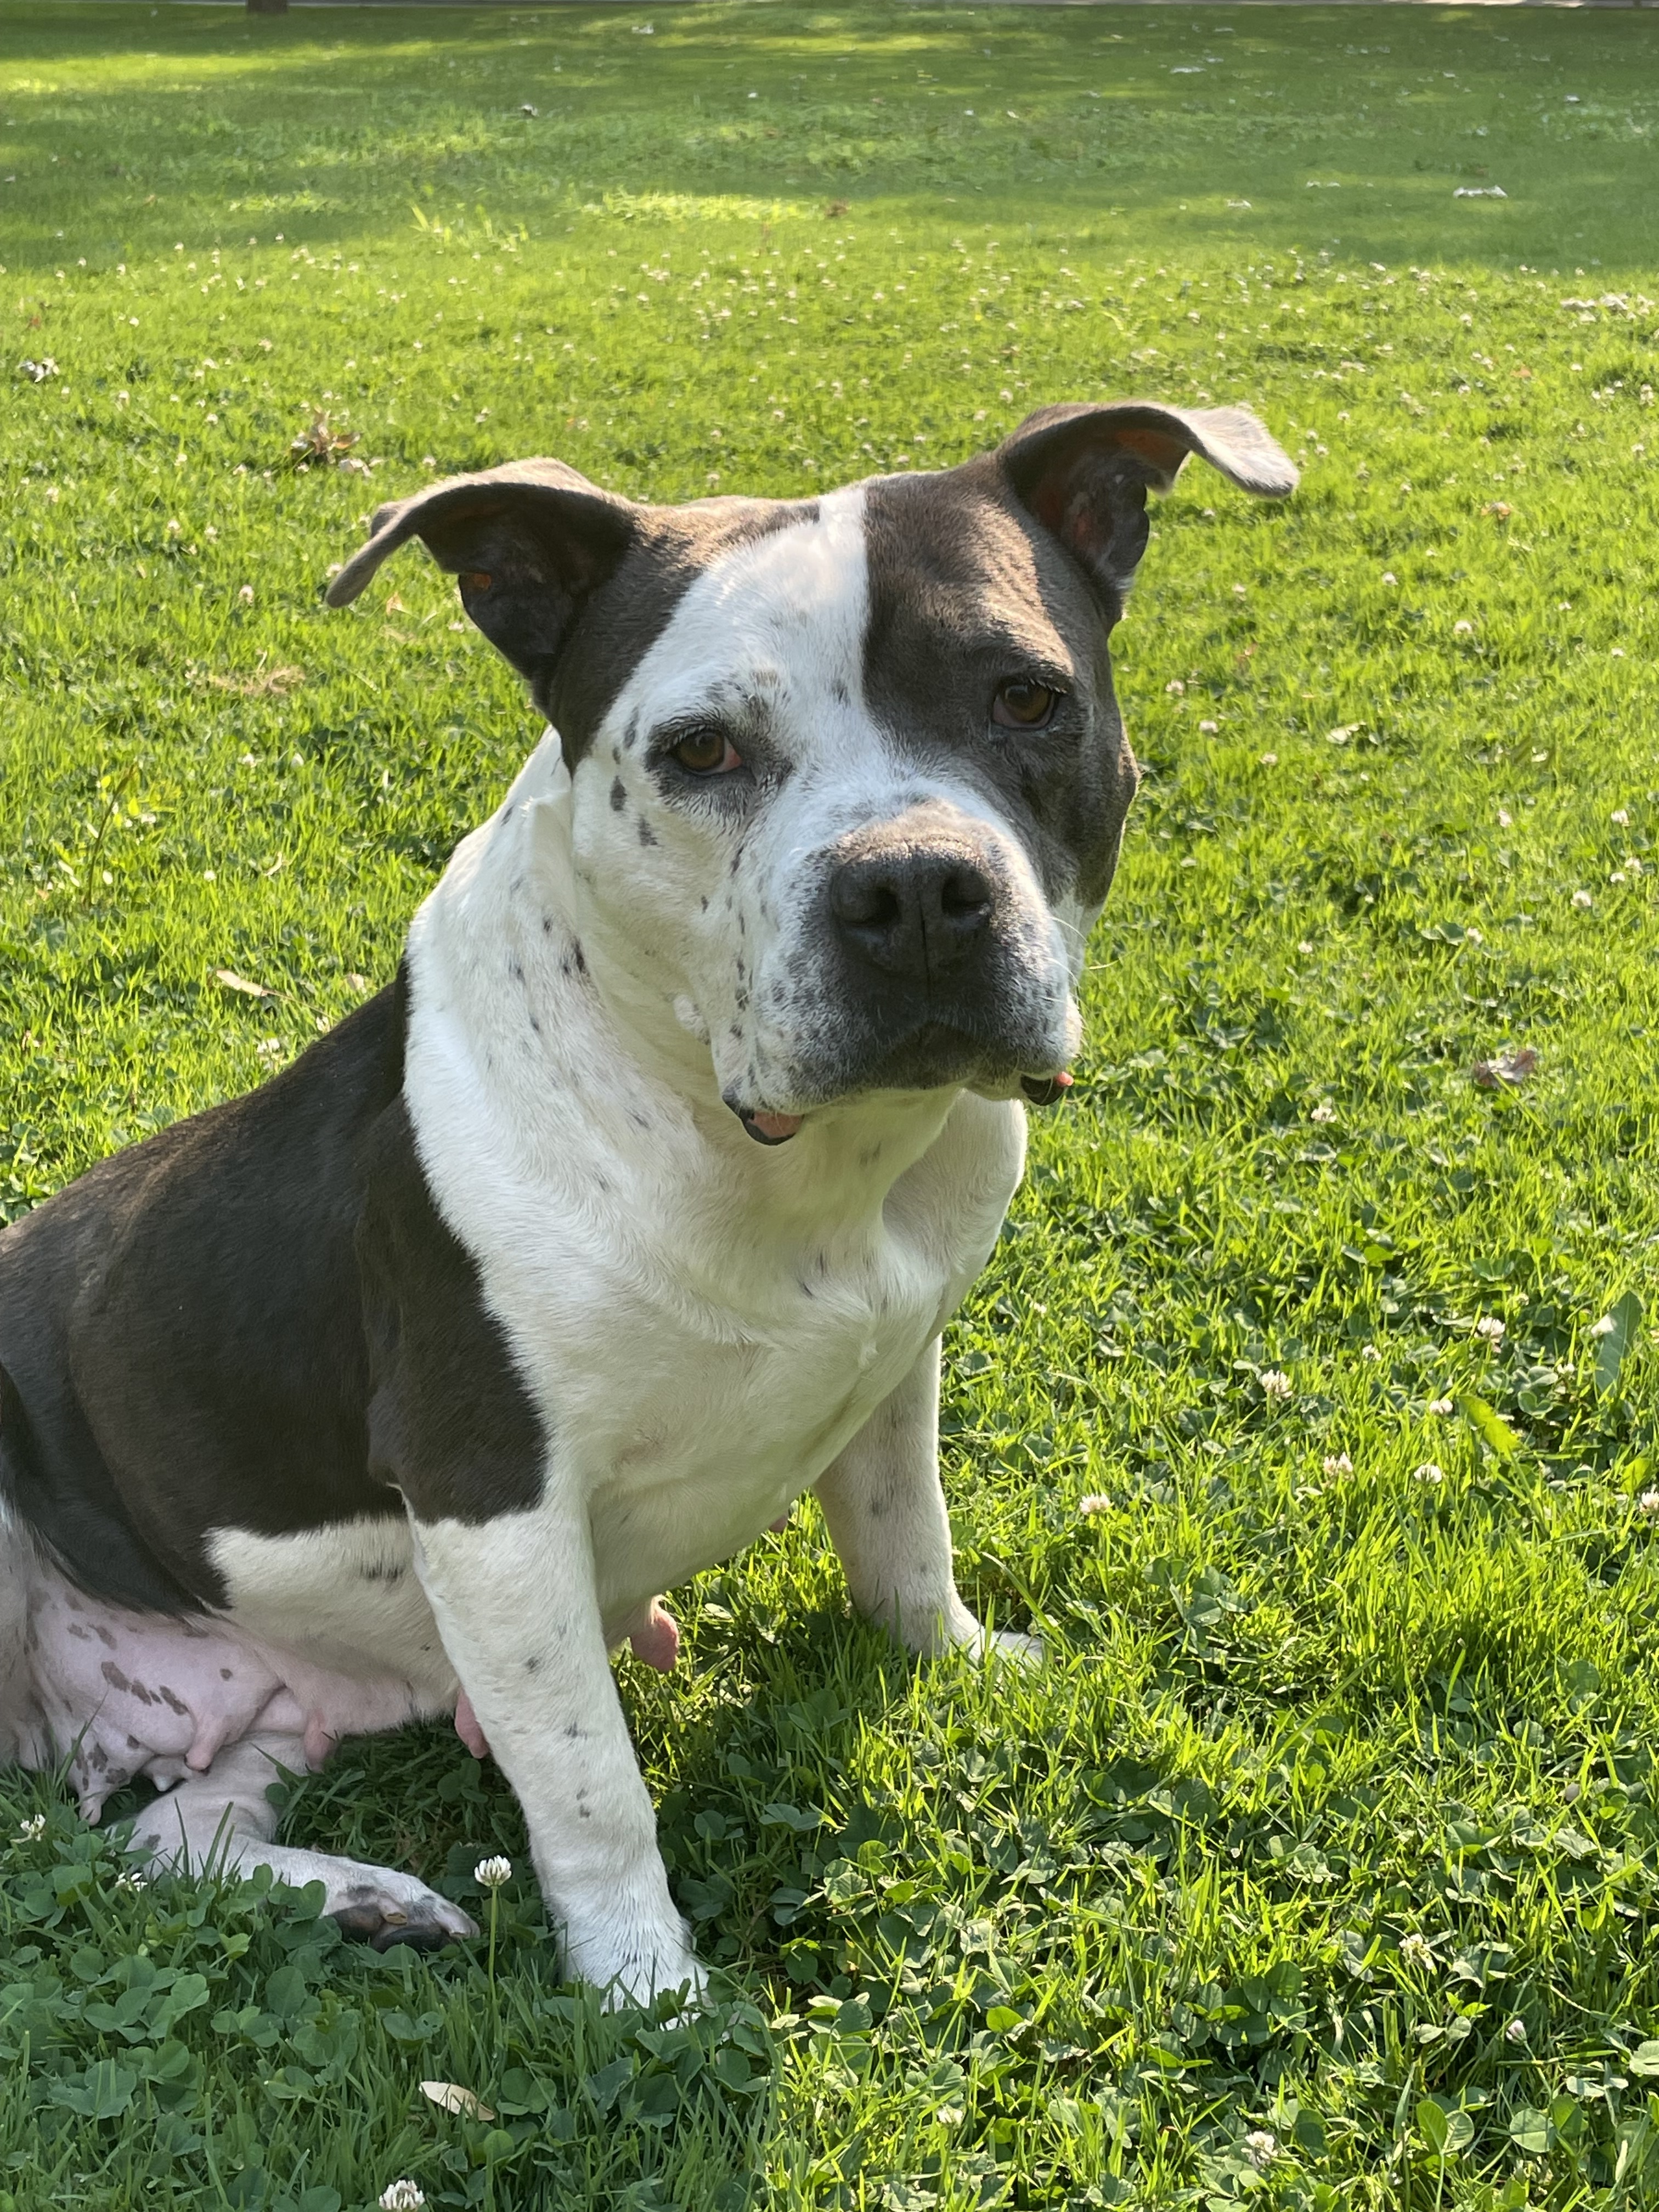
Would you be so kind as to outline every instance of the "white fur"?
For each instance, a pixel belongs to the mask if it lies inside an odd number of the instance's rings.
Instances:
[[[618,702],[573,788],[550,732],[493,820],[468,839],[414,925],[405,1091],[434,1200],[470,1253],[553,1441],[539,1504],[482,1525],[443,1520],[418,1528],[418,1567],[460,1680],[525,1808],[538,1873],[576,1971],[635,1994],[695,1975],[654,1845],[653,1822],[606,1662],[606,1644],[650,1595],[737,1550],[838,1462],[826,1504],[854,1565],[855,1594],[920,1648],[979,1642],[980,1628],[955,1595],[933,1427],[937,1334],[988,1255],[1024,1155],[1021,1109],[958,1093],[880,1098],[816,1111],[786,1149],[757,1149],[720,1099],[721,1074],[674,1004],[686,991],[720,1033],[695,951],[699,896],[728,872],[688,836],[675,867],[644,853],[651,927],[607,875],[609,744],[639,708],[679,712],[715,672],[761,684],[853,763],[824,781],[853,820],[859,783],[881,775],[879,741],[861,717],[862,550],[852,494],[825,501],[825,521],[768,540],[704,575]],[[894,1509],[878,1533],[869,1504],[877,1493]],[[891,1400],[862,1452],[854,1442]]]

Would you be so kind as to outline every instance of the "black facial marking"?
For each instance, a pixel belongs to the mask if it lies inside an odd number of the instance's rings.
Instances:
[[[989,456],[945,474],[890,479],[871,488],[865,509],[871,599],[863,676],[870,709],[921,769],[944,766],[1002,805],[1027,848],[1048,897],[1070,894],[1092,907],[1106,896],[1137,776],[1113,693],[1107,636],[1116,611],[1066,550],[1020,503]],[[1036,732],[994,726],[989,711],[999,684],[1011,678],[1051,678],[1063,695],[1048,724]]]
[[[610,793],[610,802],[612,811],[618,812],[624,811],[627,802],[627,793],[622,780],[619,776],[613,780]]]
[[[637,817],[636,825],[639,841],[642,847],[654,847],[659,842],[646,818],[642,815]]]

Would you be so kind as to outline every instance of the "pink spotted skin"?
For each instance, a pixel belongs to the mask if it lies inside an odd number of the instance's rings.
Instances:
[[[387,1729],[444,1709],[410,1680],[386,1672],[344,1676],[212,1616],[185,1620],[141,1614],[86,1595],[47,1566],[33,1569],[27,1615],[33,1668],[27,1709],[11,1715],[26,1759],[45,1765],[68,1753],[70,1779],[85,1819],[96,1820],[108,1796],[141,1776],[163,1790],[207,1770],[220,1750],[258,1730],[300,1738],[308,1765],[321,1767],[340,1738]]]

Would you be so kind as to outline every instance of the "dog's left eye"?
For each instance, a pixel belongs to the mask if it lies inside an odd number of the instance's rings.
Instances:
[[[1006,682],[998,688],[992,704],[992,719],[1001,726],[1028,730],[1041,727],[1050,720],[1060,696],[1051,688],[1030,678],[1018,678]]]
[[[701,776],[727,773],[743,766],[744,763],[723,730],[708,728],[686,734],[671,750],[671,757],[690,774]]]

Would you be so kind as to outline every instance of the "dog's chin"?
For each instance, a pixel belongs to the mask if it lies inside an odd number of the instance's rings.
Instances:
[[[1027,1040],[988,1037],[949,1022],[930,1021],[895,1039],[876,1039],[856,1052],[840,1054],[833,1066],[798,1066],[787,1087],[798,1110],[786,1118],[796,1121],[815,1108],[847,1106],[878,1095],[918,1095],[966,1089],[988,1098],[1009,1099],[1023,1097],[1044,1104],[1070,1081],[1063,1068],[1064,1052],[1051,1040],[1035,1036]],[[760,1117],[744,1115],[745,1127]],[[779,1141],[765,1134],[762,1141]]]

